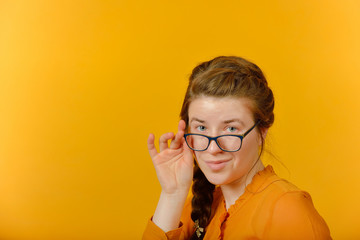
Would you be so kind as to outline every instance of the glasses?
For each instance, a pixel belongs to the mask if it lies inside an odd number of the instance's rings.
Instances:
[[[228,152],[235,152],[240,150],[242,145],[242,142],[245,136],[249,134],[258,124],[261,121],[258,121],[247,131],[243,134],[239,135],[221,135],[214,137],[210,137],[205,135],[199,134],[190,133],[188,134],[184,134],[184,137],[187,144],[189,148],[195,151],[203,151],[207,150],[212,140],[214,140],[219,148],[223,151]]]

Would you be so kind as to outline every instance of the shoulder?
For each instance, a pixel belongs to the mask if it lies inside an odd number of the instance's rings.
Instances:
[[[264,200],[268,202],[269,210],[269,216],[267,224],[266,233],[269,239],[294,239],[331,239],[328,227],[325,221],[319,214],[315,208],[310,194],[301,190],[294,185],[286,181],[287,180],[279,180],[272,183],[269,187],[267,196]]]

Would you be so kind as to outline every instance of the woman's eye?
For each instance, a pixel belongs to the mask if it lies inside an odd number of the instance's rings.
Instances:
[[[205,131],[205,126],[198,126],[196,129],[200,131]]]
[[[234,132],[238,129],[234,127],[233,127],[229,127],[226,129],[230,132]]]

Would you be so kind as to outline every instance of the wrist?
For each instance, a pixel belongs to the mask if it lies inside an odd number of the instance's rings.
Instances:
[[[189,189],[180,189],[182,190],[178,190],[171,192],[161,191],[160,196],[160,197],[168,199],[173,200],[179,199],[186,198],[189,192]]]
[[[159,201],[152,220],[159,227],[165,232],[178,228],[179,226],[181,214],[187,197],[188,191],[177,191],[172,193],[161,192]]]

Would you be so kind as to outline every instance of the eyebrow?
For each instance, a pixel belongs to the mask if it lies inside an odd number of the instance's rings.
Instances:
[[[242,120],[235,118],[236,119],[231,119],[223,121],[223,123],[227,124],[235,122],[237,122],[244,126],[245,126],[244,122]],[[190,121],[191,124],[194,120],[195,121],[202,123],[205,123],[205,120],[203,120],[196,118],[192,118]]]
[[[191,124],[191,122],[196,121],[201,123],[205,123],[205,121],[197,118],[192,118],[190,122]]]
[[[226,124],[234,122],[237,122],[243,125],[244,126],[245,126],[244,122],[242,120],[238,119],[228,119],[230,120],[225,120],[224,123]]]

